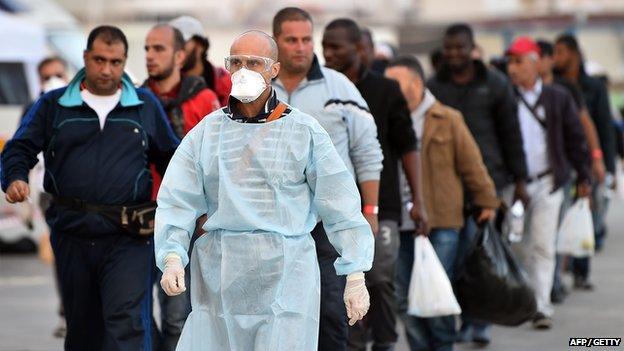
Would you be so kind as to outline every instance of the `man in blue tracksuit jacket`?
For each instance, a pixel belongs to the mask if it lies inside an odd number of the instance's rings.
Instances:
[[[46,214],[51,230],[51,240],[56,260],[67,321],[66,350],[151,350],[150,334],[152,309],[151,293],[154,253],[152,236],[140,234],[123,226],[124,222],[133,222],[138,218],[122,210],[123,206],[149,208],[152,182],[148,164],[153,161],[163,172],[179,141],[173,133],[156,98],[146,90],[134,88],[129,78],[123,73],[128,47],[124,34],[116,27],[100,26],[90,33],[84,55],[85,68],[79,71],[67,87],[52,91],[42,96],[29,111],[12,140],[7,143],[1,155],[1,183],[9,202],[20,202],[28,199],[28,172],[37,162],[36,155],[43,150],[45,157],[45,190],[55,198]]]

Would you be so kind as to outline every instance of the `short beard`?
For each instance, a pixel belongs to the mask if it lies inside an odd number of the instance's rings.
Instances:
[[[182,72],[187,72],[193,69],[196,65],[198,59],[197,58],[197,48],[195,48],[191,54],[192,55],[188,55],[181,69]]]
[[[175,64],[173,60],[172,60],[171,64],[161,72],[157,74],[151,75],[148,77],[156,81],[161,81],[166,79],[170,77],[173,73],[175,68]]]
[[[156,81],[160,81],[164,80],[168,78],[172,75],[174,68],[173,66],[170,67],[159,74],[149,75],[150,79],[152,79]]]

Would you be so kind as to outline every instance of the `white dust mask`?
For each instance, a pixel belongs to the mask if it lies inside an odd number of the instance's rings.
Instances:
[[[232,83],[231,96],[244,103],[249,103],[256,100],[264,91],[268,86],[261,74],[243,67],[231,75],[231,79]]]
[[[49,91],[61,88],[67,85],[67,82],[64,80],[55,76],[53,76],[49,78],[42,84],[42,92],[45,93],[49,92]]]

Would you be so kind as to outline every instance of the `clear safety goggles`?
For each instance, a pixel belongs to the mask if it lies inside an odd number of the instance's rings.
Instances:
[[[264,72],[270,69],[271,65],[276,62],[273,59],[265,57],[252,55],[232,55],[225,58],[225,66],[227,70],[233,73],[244,67],[249,70],[254,71],[260,73]]]

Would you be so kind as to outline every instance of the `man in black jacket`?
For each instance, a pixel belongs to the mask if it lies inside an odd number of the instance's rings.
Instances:
[[[590,180],[591,176],[589,150],[576,106],[570,94],[560,86],[544,84],[539,76],[538,65],[540,49],[534,41],[527,37],[520,37],[513,42],[507,52],[508,59],[508,73],[515,87],[518,117],[523,140],[528,172],[527,190],[531,197],[530,205],[527,209],[525,231],[520,248],[522,258],[535,292],[538,311],[533,321],[533,327],[540,329],[548,329],[552,327],[552,318],[553,310],[550,299],[555,265],[555,245],[559,214],[563,197],[562,187],[570,178],[572,168],[577,172],[577,197],[588,197],[591,192]]]
[[[468,127],[473,134],[482,154],[487,168],[499,191],[514,181],[518,190],[517,195],[523,195],[523,181],[526,177],[526,168],[517,116],[514,107],[512,90],[507,79],[501,74],[488,68],[480,61],[472,60],[470,55],[475,45],[472,30],[468,25],[458,24],[448,28],[445,35],[443,48],[444,62],[440,72],[427,82],[427,86],[440,102],[459,110],[464,117]]]
[[[612,121],[608,94],[606,86],[598,79],[588,76],[583,67],[583,60],[579,45],[575,37],[571,35],[562,35],[556,39],[554,54],[555,72],[580,87],[588,110],[598,133],[602,153],[593,153],[592,158],[603,158],[606,170],[610,175],[607,179],[612,179],[615,172],[616,145],[615,140],[616,133]],[[593,196],[593,211],[594,231],[596,238],[596,247],[600,246],[607,230],[604,221],[608,203],[608,199],[604,195],[604,186],[614,186],[612,182],[596,187]],[[590,258],[581,258],[573,260],[573,268],[575,279],[575,287],[589,290],[593,287],[589,280]]]
[[[514,197],[527,203],[528,197],[525,184],[526,166],[521,135],[514,103],[512,88],[505,76],[499,72],[488,68],[480,61],[472,59],[471,54],[475,46],[472,29],[467,24],[455,24],[448,28],[444,37],[443,50],[443,61],[439,70],[427,83],[427,87],[440,102],[459,110],[462,114],[481,151],[487,170],[494,182],[499,196],[512,192],[510,185],[515,182]],[[486,324],[465,320],[462,329],[462,339],[472,338],[475,342],[486,345],[489,341]],[[461,236],[459,266],[462,261],[461,256],[466,250],[477,229],[473,220],[468,216]]]
[[[417,145],[407,104],[397,83],[369,70],[363,62],[364,51],[362,43],[362,34],[357,24],[351,19],[337,19],[328,24],[323,35],[323,52],[327,66],[344,74],[354,83],[366,101],[376,122],[379,140],[384,157],[380,182],[379,205],[379,232],[376,236],[373,268],[366,273],[368,288],[371,294],[371,305],[368,319],[349,328],[349,350],[366,350],[367,338],[367,329],[372,331],[375,350],[391,350],[397,339],[395,328],[396,320],[394,301],[394,266],[398,256],[399,238],[398,226],[401,219],[402,204],[399,186],[398,161],[401,160],[412,192],[411,218],[418,224],[417,232],[425,234],[427,230],[424,208],[419,190]]]
[[[587,141],[592,157],[592,166],[593,188],[599,187],[603,187],[606,177],[606,171],[604,163],[603,155],[595,125],[590,115],[581,90],[579,85],[570,81],[566,78],[559,75],[556,76],[554,70],[554,45],[547,41],[542,40],[538,40],[537,44],[540,48],[540,56],[539,65],[541,78],[545,84],[557,84],[566,89],[572,96],[578,109],[581,122],[584,128]],[[561,269],[563,262],[563,255],[558,255],[557,260],[557,265],[553,287],[553,291],[551,295],[553,303],[562,303],[567,294],[567,290],[561,279]],[[565,195],[562,210],[568,209],[572,202],[572,194],[568,191]],[[576,266],[588,263],[586,259],[574,259],[572,265]],[[562,217],[565,213],[566,212],[562,212]]]

